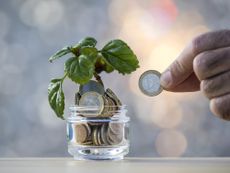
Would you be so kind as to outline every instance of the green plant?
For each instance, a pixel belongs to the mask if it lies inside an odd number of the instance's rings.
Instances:
[[[94,38],[90,37],[86,37],[77,44],[72,46],[65,47],[59,51],[49,58],[49,61],[52,62],[64,56],[65,55],[69,54],[72,56],[68,59],[67,59],[64,65],[64,75],[62,78],[52,79],[48,87],[48,97],[49,103],[51,107],[59,118],[64,119],[63,115],[64,113],[65,101],[64,103],[65,98],[62,87],[63,82],[66,77],[70,78],[74,82],[78,84],[83,85],[87,83],[93,77],[103,85],[103,83],[99,75],[103,71],[110,73],[116,70],[120,73],[124,75],[129,74],[134,71],[139,67],[139,63],[137,57],[130,48],[124,41],[118,39],[108,42],[100,51],[95,47],[97,42]]]

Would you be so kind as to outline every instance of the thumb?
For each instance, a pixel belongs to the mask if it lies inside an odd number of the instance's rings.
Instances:
[[[167,68],[165,72],[162,73],[161,78],[161,84],[165,90],[171,90],[178,85],[188,78],[193,72],[193,60],[195,56],[195,55],[193,52],[192,44],[191,43],[187,45],[187,46],[181,53],[175,61]]]

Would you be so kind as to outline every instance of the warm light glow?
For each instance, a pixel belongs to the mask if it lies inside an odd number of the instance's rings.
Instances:
[[[170,94],[166,93],[162,93],[161,98],[156,101],[152,107],[151,112],[152,116],[151,117],[153,123],[162,128],[171,128],[177,126],[181,121],[183,115],[182,112],[182,108],[175,98],[173,100],[171,96],[170,98]]]
[[[130,1],[123,4],[120,0],[111,2],[111,12],[110,16],[116,26],[121,28],[119,37],[124,38],[135,51],[138,57],[140,64],[140,68],[129,77],[129,88],[134,94],[138,118],[145,123],[151,123],[161,128],[172,128],[178,126],[182,120],[184,108],[180,104],[184,99],[183,95],[177,95],[168,92],[164,92],[156,97],[149,97],[144,95],[140,90],[138,86],[138,82],[139,78],[144,71],[152,69],[162,72],[166,70],[169,65],[176,59],[185,46],[192,38],[201,33],[208,31],[208,28],[203,23],[202,17],[196,12],[192,12],[186,13],[186,19],[183,14],[178,14],[177,8],[172,0],[155,1],[151,4],[143,6],[139,5],[136,1]],[[196,95],[191,95],[189,99],[195,99]],[[187,114],[193,111],[192,110],[186,109]],[[188,23],[188,18],[192,18],[194,19]],[[129,10],[124,9],[125,5]]]
[[[176,6],[173,0],[160,0],[153,2],[153,8],[152,6],[153,12],[154,14],[155,12],[153,11],[162,11],[163,14],[164,12],[166,16],[172,20],[175,20],[178,14],[178,11]],[[155,10],[155,9],[159,9],[160,10]]]
[[[169,42],[159,42],[159,43],[152,51],[150,55],[146,61],[145,67],[148,69],[156,69],[162,72],[168,67],[168,65],[172,63],[178,55],[180,51],[180,46],[172,40]]]

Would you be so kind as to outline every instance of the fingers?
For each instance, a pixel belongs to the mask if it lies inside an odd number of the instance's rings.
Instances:
[[[199,54],[194,58],[193,65],[194,72],[198,78],[201,82],[200,87],[201,91],[211,100],[210,103],[210,108],[213,113],[221,118],[226,120],[230,120],[230,47],[226,47],[222,48],[217,48],[219,49],[205,51]]]
[[[195,73],[200,80],[202,80],[213,76],[224,72],[228,70],[230,70],[230,47],[225,47],[227,48],[222,48],[214,50],[206,51],[201,53],[196,56],[193,62],[193,68]]]
[[[201,35],[197,37],[191,42],[186,47],[179,56],[168,68],[162,75],[161,78],[161,85],[166,89],[170,91],[171,91],[177,86],[184,82],[193,72],[193,61],[196,56],[202,52],[215,49],[226,47],[230,46],[230,30],[220,30],[222,31],[209,32]]]
[[[192,45],[190,43],[182,52],[179,56],[168,68],[161,76],[161,85],[166,89],[171,91],[175,87],[181,83],[193,73],[193,68],[192,63],[195,56],[193,53],[192,48],[191,49]]]
[[[200,82],[199,80],[193,72],[187,79],[175,87],[170,90],[170,91],[175,92],[191,92],[195,91],[200,90]]]
[[[213,113],[221,118],[226,120],[230,120],[230,94],[228,94],[226,95],[214,98],[210,101],[210,108]]]
[[[201,91],[210,99],[210,107],[213,113],[222,118],[226,120],[230,120],[230,30],[221,30],[219,31],[211,32],[203,34],[197,37],[191,42],[187,46],[182,52],[179,56],[168,68],[161,76],[161,84],[163,88],[169,91],[174,91],[178,92],[183,91],[194,91],[199,89],[199,82]]]
[[[230,30],[218,30],[220,31],[208,32],[197,37],[192,41],[192,45],[193,50],[192,50],[196,55],[200,53],[208,50],[212,50],[220,48],[227,47],[230,45]]]
[[[227,94],[228,93],[230,93],[230,71],[223,73],[214,77],[203,80],[202,79],[201,85],[200,87],[202,92],[209,98],[211,99],[212,98]],[[229,106],[230,108],[230,105]]]

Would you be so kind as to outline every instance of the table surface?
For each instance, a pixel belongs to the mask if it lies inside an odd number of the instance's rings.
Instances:
[[[70,158],[0,158],[0,173],[53,173],[51,172],[60,173],[110,173],[117,173],[122,172],[129,173],[145,173],[149,172],[154,173],[211,173],[230,173],[230,158],[125,158],[124,160],[116,161],[77,161]]]

